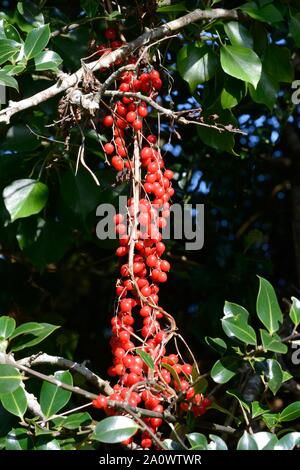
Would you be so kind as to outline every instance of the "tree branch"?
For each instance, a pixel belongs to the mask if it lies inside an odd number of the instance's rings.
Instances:
[[[89,68],[95,72],[101,68],[107,68],[118,59],[122,59],[141,47],[146,45],[150,45],[159,39],[170,35],[174,32],[179,30],[192,23],[200,21],[208,21],[220,19],[238,19],[239,17],[237,10],[216,9],[210,10],[203,10],[197,9],[192,12],[177,19],[158,27],[144,33],[135,40],[112,52],[103,56],[97,60],[85,65],[74,73],[66,76],[62,75],[54,85],[30,97],[17,102],[10,101],[8,107],[0,111],[0,122],[8,124],[12,116],[17,113],[38,105],[43,102],[56,96],[79,83],[82,79],[84,75],[86,67]]]
[[[29,367],[36,365],[48,364],[53,365],[76,372],[84,376],[86,380],[98,388],[103,392],[108,395],[112,394],[114,389],[110,386],[109,382],[102,379],[85,366],[76,362],[57,356],[51,356],[45,353],[43,353],[28,357],[23,359],[17,362],[20,364]]]

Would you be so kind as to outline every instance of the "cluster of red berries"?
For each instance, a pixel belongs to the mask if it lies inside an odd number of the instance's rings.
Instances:
[[[109,400],[124,402],[163,414],[170,401],[180,393],[180,398],[177,413],[184,413],[190,410],[197,416],[202,415],[211,403],[209,399],[195,393],[192,383],[192,364],[180,362],[177,354],[167,354],[167,344],[172,338],[172,317],[159,306],[159,296],[160,284],[166,282],[171,267],[169,262],[162,258],[166,248],[162,240],[162,230],[166,227],[170,212],[170,198],[175,194],[171,182],[174,176],[173,172],[166,167],[158,146],[157,137],[153,134],[144,135],[143,130],[146,126],[144,120],[149,113],[145,102],[134,96],[124,96],[112,106],[112,112],[103,118],[103,126],[112,129],[112,140],[104,145],[104,150],[111,159],[112,166],[118,171],[126,170],[130,172],[134,171],[133,140],[137,140],[139,144],[139,163],[143,172],[138,210],[133,197],[128,199],[127,207],[128,211],[127,215],[119,214],[115,215],[115,230],[119,237],[119,245],[115,254],[121,259],[120,276],[115,290],[118,300],[116,314],[112,319],[112,335],[110,343],[114,358],[113,364],[108,371],[109,375],[118,378],[118,382],[114,387],[114,393],[108,397],[101,395],[93,402],[95,407],[103,409],[107,414],[118,414],[109,404]],[[140,70],[128,71],[121,74],[118,89],[122,93],[139,91],[155,100],[162,83],[159,72],[154,69],[145,68]],[[151,418],[145,417],[144,422],[153,433],[157,433],[164,422],[161,418],[155,417]],[[144,448],[150,448],[153,444],[149,432],[141,432],[140,445]],[[110,28],[105,33],[107,39],[112,40],[111,48],[116,47],[116,32]],[[143,360],[143,352],[150,357],[154,368],[149,366],[149,361]],[[123,443],[127,445],[132,442],[132,438]],[[134,252],[130,248],[134,241]],[[136,227],[134,233],[132,227]]]

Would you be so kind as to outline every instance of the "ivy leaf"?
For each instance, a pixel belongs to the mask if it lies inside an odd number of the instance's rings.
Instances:
[[[10,317],[6,316],[1,316],[0,319],[0,341],[8,339],[13,333],[15,329],[16,323],[14,319]]]
[[[70,399],[71,395],[71,392],[51,383],[44,381],[41,389],[40,398],[40,405],[44,415],[48,418],[54,415],[66,405]],[[56,371],[54,374],[54,378],[61,382],[69,385],[73,385],[73,377],[69,371]]]
[[[130,418],[123,416],[112,416],[104,419],[96,425],[96,427],[92,436],[93,439],[101,442],[108,443],[112,444],[121,442],[129,438],[135,434],[140,427]]]
[[[252,84],[256,88],[261,76],[262,66],[260,59],[254,51],[248,48],[243,47],[239,46],[222,46],[221,51],[221,65],[223,69],[227,74],[236,78]]]
[[[30,31],[27,36],[25,41],[24,48],[24,52],[27,60],[34,58],[45,48],[49,41],[50,37],[50,30],[49,25],[43,25]]]
[[[3,407],[10,413],[22,419],[27,409],[27,399],[23,388],[24,387],[20,386],[13,391],[9,393],[2,394],[0,397]]]
[[[270,351],[285,354],[287,353],[288,349],[287,345],[286,345],[281,342],[281,338],[275,333],[271,335],[265,330],[264,329],[260,329],[260,331],[263,347],[265,351]]]
[[[48,188],[45,184],[33,179],[21,179],[13,182],[3,190],[4,203],[11,217],[12,222],[20,218],[27,217],[40,212],[46,204],[48,197]]]
[[[253,39],[250,32],[239,22],[237,21],[231,21],[229,22],[224,24],[224,26],[225,32],[233,46],[240,46],[248,48],[252,48],[253,46]]]
[[[261,321],[267,329],[271,335],[278,330],[283,320],[283,316],[278,303],[275,292],[272,286],[268,281],[263,278],[258,276],[259,278],[259,289],[256,306],[258,316]]]
[[[197,47],[190,44],[183,47],[179,52],[177,56],[177,64],[178,70],[183,79],[188,82],[189,85],[192,92],[194,92],[199,84],[203,83],[211,79],[215,74],[217,69],[218,63],[217,57],[215,55],[207,46]]]
[[[293,297],[291,297],[292,303],[292,305],[290,309],[289,315],[291,319],[295,326],[295,329],[298,329],[297,328],[300,323],[300,302],[297,298]]]

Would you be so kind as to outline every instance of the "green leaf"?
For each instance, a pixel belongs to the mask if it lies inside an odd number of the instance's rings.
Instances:
[[[27,217],[31,215],[39,213],[45,207],[48,197],[48,188],[45,184],[32,179],[21,179],[13,182],[3,190],[4,201],[6,208],[10,214],[12,222],[20,218]]]
[[[220,383],[222,384],[227,383],[230,379],[236,375],[239,364],[237,360],[235,358],[227,356],[217,361],[214,365],[211,371],[211,376],[216,383]]]
[[[251,435],[246,431],[245,430],[243,435],[238,442],[237,446],[237,450],[258,450],[258,447],[256,442],[253,436]]]
[[[253,48],[253,39],[251,34],[240,22],[236,21],[231,21],[229,22],[224,24],[224,26],[225,32],[233,46],[240,46],[248,48]]]
[[[28,152],[35,149],[40,146],[40,142],[36,136],[28,129],[28,127],[22,124],[11,125],[8,131],[6,137],[2,144],[3,148],[9,148],[10,150],[17,151],[21,153]]]
[[[264,55],[263,60],[264,68],[267,74],[272,77],[279,82],[291,83],[294,78],[294,69],[292,64],[291,55],[291,51],[286,47],[278,46],[273,44],[268,46]]]
[[[300,302],[297,298],[293,297],[291,297],[292,303],[292,305],[290,309],[289,316],[294,324],[296,330],[297,328],[300,323]]]
[[[194,92],[199,84],[203,83],[211,79],[215,75],[218,65],[218,61],[215,55],[207,46],[197,47],[191,44],[188,44],[179,51],[177,57],[177,64],[178,70],[183,79],[188,82],[189,85],[192,92]]]
[[[0,394],[5,393],[9,393],[13,392],[20,386],[21,382],[21,375],[17,369],[10,365],[6,364],[0,364]]]
[[[225,151],[236,155],[233,148],[235,143],[234,135],[230,132],[225,131],[221,132],[215,129],[199,126],[197,126],[197,131],[202,141],[207,145],[219,151]],[[217,122],[222,124],[226,127],[227,126],[232,126],[236,128],[237,122],[234,116],[230,110],[226,109],[222,109],[220,105],[220,109],[213,109],[219,116]],[[209,113],[205,112],[203,116],[205,122],[210,124]]]
[[[60,446],[58,440],[50,438],[46,436],[39,436],[35,445],[34,449],[40,451],[55,451],[60,450]]]
[[[139,349],[136,350],[136,351],[139,356],[140,356],[143,361],[151,370],[155,370],[155,367],[154,362],[151,356],[147,353],[146,352]]]
[[[252,436],[256,443],[258,448],[258,450],[273,450],[274,446],[277,442],[278,441],[276,435],[269,432],[257,432],[252,435]]]
[[[268,408],[261,405],[260,403],[261,402],[255,401],[251,403],[251,411],[252,417],[253,419],[262,415],[266,413],[269,413],[269,409]]]
[[[5,71],[1,70],[0,71],[0,85],[2,85],[10,87],[16,89],[17,91],[19,90],[18,85],[18,83],[15,78],[14,78],[6,73]]]
[[[289,405],[281,412],[279,416],[279,420],[284,422],[288,421],[292,421],[299,418],[300,416],[300,400]]]
[[[226,352],[227,348],[227,346],[224,340],[220,338],[214,338],[207,336],[205,338],[206,343],[213,349],[217,352],[222,355]]]
[[[52,421],[56,427],[62,427],[70,430],[74,430],[80,427],[89,425],[91,423],[92,419],[89,413],[85,412],[80,412],[82,413],[74,413],[68,416],[62,416],[58,418],[54,418]]]
[[[23,428],[14,428],[7,434],[6,439],[6,450],[13,450],[11,451],[20,450],[28,450],[30,446],[30,438],[25,429]]]
[[[221,51],[221,65],[223,69],[227,74],[236,78],[252,84],[256,88],[261,76],[262,66],[260,59],[254,51],[248,48],[243,47],[239,46],[222,46]]]
[[[112,444],[121,442],[129,438],[135,434],[139,427],[132,419],[124,416],[112,416],[114,417],[109,417],[103,420],[97,424],[93,434],[92,435],[93,439],[101,442],[108,443]]]
[[[42,411],[46,418],[48,418],[54,415],[66,405],[70,399],[72,393],[68,391],[48,382],[44,381],[41,389],[40,398],[40,404]],[[54,378],[61,382],[69,385],[73,385],[73,377],[69,371],[56,371],[54,374]]]
[[[273,430],[274,426],[275,428],[277,424],[279,419],[279,414],[264,414],[263,416],[262,414],[262,419],[270,430]]]
[[[10,317],[6,316],[1,316],[0,319],[0,340],[5,340],[9,338],[13,333],[15,329],[16,324],[14,319]]]
[[[167,450],[177,451],[178,450],[183,450],[183,448],[178,442],[171,439],[165,439],[163,442]]]
[[[47,45],[50,38],[50,30],[49,25],[44,25],[30,31],[27,36],[25,41],[24,48],[24,52],[27,59],[35,58]]]
[[[0,395],[0,397],[3,407],[10,413],[22,419],[27,409],[27,399],[23,388],[24,387],[20,386],[12,392],[3,394]]]
[[[181,385],[179,376],[175,369],[169,364],[167,363],[161,363],[161,366],[169,371],[173,378],[176,382],[177,384],[180,388],[181,390]]]
[[[264,329],[260,329],[260,331],[263,347],[265,351],[270,351],[285,354],[289,351],[286,345],[281,342],[281,338],[275,333],[271,335],[265,330]]]
[[[224,109],[230,109],[234,107],[241,101],[245,94],[246,89],[245,84],[243,81],[235,79],[229,76],[225,77],[224,87],[221,93],[221,104]]]
[[[274,396],[280,388],[282,384],[283,380],[283,373],[282,369],[280,365],[277,360],[271,359],[267,359],[266,364],[265,375],[267,379],[268,383],[268,385]]]
[[[274,447],[274,450],[293,450],[295,447],[300,445],[300,433],[298,432],[291,432],[282,437],[276,444]]]
[[[9,64],[5,65],[2,69],[3,72],[10,77],[16,75],[18,75],[26,69],[26,66],[20,63],[18,64]],[[10,82],[12,83],[7,86],[11,86],[12,88],[12,84],[16,82]],[[18,90],[18,83],[16,89]]]
[[[185,434],[191,446],[191,450],[206,450],[208,443],[206,437],[202,434],[194,432],[194,433]]]
[[[277,23],[283,21],[283,17],[279,10],[273,5],[269,4],[259,7],[253,2],[249,2],[238,8],[245,12],[251,17],[257,20],[265,22],[272,24],[273,23]]]
[[[182,3],[176,3],[172,5],[160,6],[159,5],[156,11],[158,13],[174,13],[183,12],[187,11],[187,10],[186,6]]]
[[[279,82],[275,79],[273,75],[271,75],[265,70],[264,63],[263,66],[261,77],[259,81],[256,89],[251,85],[249,85],[249,89],[252,100],[258,103],[264,104],[271,110],[272,110],[276,102],[278,94],[279,88]]]
[[[97,0],[80,0],[80,6],[85,10],[86,14],[90,17],[94,17],[97,13],[99,8],[99,4]]]
[[[289,25],[289,30],[291,35],[295,42],[298,47],[300,47],[300,13],[295,13],[297,14],[292,14],[291,17]]]
[[[250,413],[250,409],[249,405],[245,402],[242,396],[238,391],[228,390],[225,392],[229,395],[234,397],[239,403],[240,407],[244,409],[249,413]]]
[[[247,323],[249,314],[247,310],[240,306],[229,302],[225,302],[224,311],[225,316],[221,319],[223,329],[226,335],[231,338],[236,338],[243,342],[247,344],[256,345],[256,335],[254,329]]]
[[[24,334],[23,336],[13,343],[11,347],[11,351],[15,351],[14,352],[22,350],[26,348],[31,347],[40,343],[57,329],[61,327],[53,325],[47,323],[43,323],[37,324],[33,322],[29,322],[22,325],[16,329],[11,339]],[[32,325],[32,330],[29,329]],[[36,326],[39,325],[39,328]]]
[[[219,436],[212,434],[210,434],[209,437],[211,440],[211,441],[207,446],[207,450],[220,450],[225,451],[223,450],[228,450],[228,448],[226,444],[223,439],[222,440]]]
[[[21,46],[21,44],[13,40],[9,39],[1,39],[0,42],[0,65],[4,63],[8,60],[11,60],[16,57],[19,53]]]
[[[266,280],[258,275],[259,279],[259,289],[256,306],[258,316],[261,321],[267,329],[271,335],[278,330],[283,320],[283,316],[278,303],[275,292],[271,284]]]
[[[37,71],[50,70],[57,70],[58,66],[62,63],[62,59],[56,52],[52,51],[48,50],[50,51],[44,51],[40,53],[36,56],[34,60],[35,62],[35,67]]]

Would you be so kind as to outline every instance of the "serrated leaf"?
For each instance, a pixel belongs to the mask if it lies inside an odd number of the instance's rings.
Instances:
[[[10,317],[6,316],[1,316],[0,319],[0,340],[5,340],[9,338],[13,333],[15,329],[16,323],[14,319]]]
[[[23,387],[19,386],[17,389],[9,393],[1,394],[0,397],[3,407],[10,413],[22,419],[27,409],[27,399]]]
[[[17,341],[13,342],[10,346],[11,351],[15,352],[22,350],[26,348],[31,347],[40,343],[57,329],[61,327],[53,325],[46,323],[42,323],[38,324],[29,322],[17,327],[11,339],[21,336]],[[33,326],[32,330],[29,329],[32,324]],[[39,324],[39,328],[35,327]]]
[[[40,53],[36,56],[34,60],[35,62],[35,67],[37,71],[50,70],[57,70],[58,66],[62,63],[62,59],[56,52],[48,50],[49,51],[44,51]]]
[[[155,365],[153,359],[149,354],[142,350],[138,349],[136,351],[139,356],[140,356],[143,361],[151,370],[155,370]]]
[[[252,84],[256,88],[261,76],[262,66],[260,59],[254,51],[248,48],[243,47],[239,46],[222,46],[220,58],[221,58],[221,65],[223,69],[227,74],[236,78]]]
[[[54,415],[66,405],[70,399],[71,395],[71,392],[53,384],[48,382],[44,381],[41,389],[40,398],[40,405],[44,415],[48,418]],[[69,385],[73,385],[73,377],[69,371],[56,371],[54,374],[54,378],[61,382]]]
[[[34,58],[45,48],[49,41],[50,37],[50,30],[49,25],[43,25],[30,31],[27,36],[25,41],[24,48],[24,52],[27,60]]]
[[[263,347],[265,351],[271,351],[279,353],[286,354],[288,350],[287,346],[281,342],[281,338],[275,333],[271,335],[265,330],[264,329],[260,329],[260,331]]]
[[[256,442],[252,435],[251,435],[246,431],[245,430],[243,435],[238,442],[237,446],[237,450],[258,450],[258,447]]]
[[[46,204],[48,197],[48,189],[45,184],[32,179],[21,179],[13,182],[3,190],[4,203],[11,217],[12,222],[20,218],[29,217],[29,216],[40,212]]]
[[[292,303],[292,305],[290,309],[289,315],[296,329],[300,323],[300,302],[297,298],[293,297],[291,297]]]
[[[214,53],[206,46],[197,47],[189,43],[180,50],[177,56],[177,64],[178,70],[183,79],[188,82],[189,85],[192,92],[196,90],[197,86],[211,79],[214,75],[217,69],[218,63],[217,59]]]
[[[292,421],[300,417],[300,401],[299,401],[292,403],[285,408],[284,409],[280,414],[279,417],[279,419],[282,423],[282,421],[286,422],[287,421]]]
[[[140,427],[130,418],[123,416],[112,416],[104,419],[97,424],[95,429],[92,435],[92,439],[102,442],[112,444],[121,442],[129,438],[135,434]]]
[[[0,364],[0,394],[5,393],[9,393],[13,392],[20,386],[21,382],[21,375],[19,371],[17,369],[10,365],[6,364]]]
[[[258,275],[259,279],[259,289],[256,306],[258,316],[261,321],[267,329],[271,335],[278,330],[283,320],[283,316],[277,300],[275,292],[271,284],[266,280]]]
[[[253,46],[253,39],[250,32],[247,29],[247,28],[237,21],[231,21],[224,24],[224,28],[227,35],[230,41],[233,46],[240,46],[248,48],[252,48]]]

